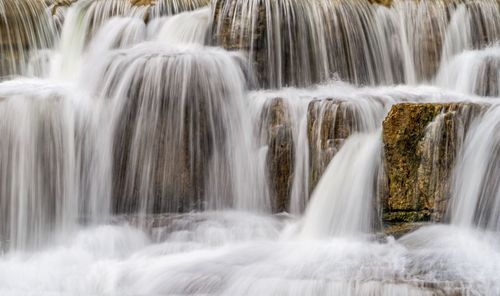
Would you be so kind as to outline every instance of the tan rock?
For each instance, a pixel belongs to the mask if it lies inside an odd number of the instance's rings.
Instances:
[[[310,193],[314,189],[325,170],[331,160],[341,147],[346,139],[351,135],[355,128],[354,112],[346,103],[341,100],[329,99],[324,100],[316,100],[310,103],[308,109],[308,132],[309,148],[310,170]]]
[[[274,98],[267,106],[261,116],[261,123],[266,134],[264,138],[268,145],[267,164],[267,171],[270,188],[273,212],[289,211],[290,198],[293,180],[294,160],[294,156],[295,150],[291,125],[291,120],[288,107],[282,98]]]

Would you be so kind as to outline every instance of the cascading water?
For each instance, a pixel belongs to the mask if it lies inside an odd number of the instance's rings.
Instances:
[[[21,1],[3,0],[0,3],[0,33],[2,37],[0,40],[0,81],[12,75],[29,74],[31,72],[38,73],[44,65],[43,60],[37,59],[40,51],[47,50],[52,46],[55,33],[55,28],[45,7],[40,1],[20,0]],[[30,63],[31,58],[36,61]]]
[[[214,3],[217,43],[229,48],[236,47],[247,51],[250,64],[259,71],[262,86],[278,87],[289,85],[306,86],[335,77],[358,84],[386,84],[409,83],[413,84],[432,79],[436,72],[442,58],[446,60],[456,53],[466,49],[479,48],[500,38],[500,11],[497,1],[454,2],[440,1],[418,1],[394,0],[389,8],[379,5],[373,5],[366,1],[314,1],[310,0],[262,1],[255,0],[227,1],[221,0]]]
[[[373,228],[371,218],[372,208],[375,202],[366,197],[376,197],[376,186],[373,181],[377,180],[376,175],[380,161],[380,136],[377,132],[369,135],[352,135],[331,162],[317,186],[312,196],[302,231],[304,237],[321,237],[351,235],[356,235],[360,233],[369,233]],[[351,217],[360,217],[355,219]]]
[[[500,202],[498,177],[498,127],[500,4],[496,0],[460,1],[192,0],[70,0],[66,1],[0,0],[0,121],[0,295],[482,295],[499,295],[500,253]],[[423,225],[434,221],[451,225]],[[403,227],[402,238],[393,228]]]
[[[498,136],[498,120],[499,106],[494,106],[486,113],[481,121],[476,123],[466,140],[456,172],[456,177],[454,191],[455,198],[450,210],[451,214],[451,222],[457,225],[467,227],[478,226],[493,231],[498,231],[500,228],[500,204],[498,196],[499,192],[498,182],[496,177],[498,173],[498,165],[497,161],[499,145]]]
[[[483,96],[497,97],[500,96],[500,76],[498,72],[500,65],[500,46],[495,46],[475,51],[465,51],[456,56],[443,66],[438,74],[436,83],[444,87],[458,90],[465,93],[476,94]]]

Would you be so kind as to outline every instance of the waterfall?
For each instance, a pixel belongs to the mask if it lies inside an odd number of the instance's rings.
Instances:
[[[262,86],[279,87],[290,85],[306,86],[335,77],[358,84],[379,84],[416,83],[431,80],[437,72],[442,56],[444,60],[464,49],[479,48],[500,38],[500,11],[496,1],[476,1],[472,3],[454,3],[443,1],[418,1],[394,0],[389,7],[356,1],[323,1],[299,0],[273,1],[241,0],[237,1],[215,1],[214,16],[217,43],[227,48],[237,48],[248,51],[250,65],[259,72]]]
[[[305,215],[304,226],[302,230],[304,237],[311,237],[351,235],[361,233],[367,233],[371,231],[372,208],[375,201],[370,199],[376,197],[376,176],[380,159],[380,137],[378,133],[367,135],[352,135],[346,142],[336,156],[332,160],[312,195],[308,210]]]
[[[499,145],[497,132],[499,107],[496,105],[489,110],[480,121],[476,122],[465,142],[455,174],[454,193],[454,199],[451,208],[451,223],[464,227],[478,226],[487,230],[496,231],[500,228],[500,204],[498,183],[496,179],[498,172],[498,151]]]
[[[126,47],[148,39],[154,39],[168,43],[204,43],[205,35],[209,25],[209,13],[206,8],[195,12],[178,13],[185,10],[191,10],[198,7],[195,0],[191,6],[180,5],[167,9],[161,15],[180,13],[174,16],[153,19],[150,24],[146,25],[145,20],[148,15],[150,6],[132,6],[129,1],[119,0],[108,1],[96,0],[79,1],[71,7],[67,13],[65,24],[62,29],[60,46],[52,62],[51,69],[51,76],[57,79],[75,79],[79,72],[85,53],[89,51],[99,54],[98,49],[106,50]],[[172,27],[177,27],[181,24],[185,26],[185,31],[172,30]],[[185,23],[191,19],[195,19],[187,27]],[[160,7],[164,2],[160,1],[155,8]],[[198,6],[202,6],[203,0]],[[128,17],[119,18],[124,15]]]
[[[98,139],[101,145],[106,145],[105,141],[99,140],[99,134],[96,129],[105,129],[99,122],[99,105],[86,106],[85,98],[72,95],[70,89],[40,81],[15,80],[0,84],[1,109],[0,132],[2,137],[0,158],[2,167],[0,200],[2,212],[0,236],[10,243],[10,249],[39,246],[48,242],[55,234],[66,232],[77,225],[80,219],[84,218],[96,222],[101,221],[108,215],[110,182],[106,159],[110,155],[102,154],[102,150],[106,151],[106,147],[97,147]]]
[[[494,46],[485,49],[472,51],[466,51],[456,56],[447,63],[443,65],[437,77],[437,84],[451,89],[455,89],[465,93],[474,94],[485,96],[496,97],[500,96],[500,76],[497,71],[500,67],[500,46]]]
[[[113,100],[114,144],[115,196],[120,199],[114,207],[119,212],[129,212],[139,208],[147,212],[156,212],[211,208],[223,208],[233,205],[239,208],[267,208],[262,203],[259,191],[249,188],[260,188],[258,174],[245,175],[259,168],[245,158],[256,153],[245,130],[251,130],[249,119],[245,117],[244,104],[245,75],[238,57],[217,49],[187,48],[172,48],[153,43],[147,43],[132,48],[116,52],[98,67],[95,82],[90,86],[96,93]]]
[[[52,23],[48,12],[41,1],[23,0],[18,1],[6,0],[0,1],[0,34],[2,37],[0,40],[0,80],[3,80],[12,75],[27,75],[31,72],[38,73],[41,69],[43,65],[43,60],[37,60],[30,65],[30,59],[40,51],[48,49],[52,46],[55,35],[55,29]]]
[[[498,142],[500,81],[500,3],[496,0],[457,1],[365,0],[0,0],[0,295],[12,296],[27,295],[372,295],[500,295],[500,203]]]

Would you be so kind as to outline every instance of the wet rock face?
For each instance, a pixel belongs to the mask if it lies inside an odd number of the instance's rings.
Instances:
[[[242,127],[238,125],[231,126],[240,110],[236,102],[242,92],[239,83],[230,84],[230,79],[242,79],[242,74],[233,58],[218,50],[197,53],[189,50],[173,50],[167,47],[152,48],[144,46],[117,53],[102,68],[105,83],[96,87],[117,105],[112,117],[113,157],[113,210],[118,214],[139,212],[150,213],[181,212],[207,209],[212,198],[227,199],[230,203],[233,175],[229,165],[233,164],[228,138]],[[149,58],[133,63],[144,54],[148,54]],[[224,201],[220,206],[230,204]],[[212,75],[214,80],[206,80]]]
[[[49,47],[52,43],[52,35],[51,37],[49,18],[45,11],[46,7],[42,1],[23,0],[15,1],[0,1],[0,80],[4,76],[21,74],[27,65],[30,50]]]
[[[214,141],[223,141],[224,135],[215,133],[210,126],[207,102],[192,92],[188,95],[193,100],[193,104],[184,104],[175,97],[164,96],[157,105],[144,110],[144,106],[149,98],[144,95],[146,88],[137,88],[130,93],[130,98],[125,107],[116,132],[114,150],[113,172],[114,180],[113,193],[114,209],[116,213],[130,213],[142,209],[149,213],[180,212],[187,212],[191,210],[203,210],[202,205],[209,159],[212,155],[212,149]],[[150,122],[151,117],[164,119]],[[175,129],[171,127],[183,125],[183,129]],[[223,124],[216,118],[218,127]],[[148,197],[144,203],[144,196]],[[138,128],[145,125],[144,129]]]
[[[272,211],[277,212],[288,211],[289,209],[293,178],[295,150],[292,131],[290,114],[287,106],[282,98],[275,98],[267,105],[262,114],[261,119],[261,124],[266,127],[259,129],[265,133],[262,138],[268,146],[268,151],[266,161],[267,172],[270,187]]]
[[[316,100],[310,103],[308,109],[308,131],[309,149],[310,171],[310,193],[314,189],[327,167],[329,163],[342,146],[344,142],[352,133],[356,129],[355,112],[351,109],[347,103],[340,100],[330,99],[325,100]]]
[[[386,224],[400,224],[425,221],[442,221],[445,213],[450,195],[450,180],[456,157],[471,122],[482,110],[482,105],[470,103],[444,103],[426,104],[405,103],[394,105],[383,123],[383,139],[385,155],[385,168],[388,186],[384,203],[383,219]]]
[[[268,57],[266,53],[267,40],[266,17],[266,9],[263,1],[255,1],[255,7],[243,7],[243,2],[227,0],[217,0],[213,2],[213,16],[214,24],[212,34],[213,38],[212,42],[228,50],[240,50],[254,53],[253,56],[252,66],[259,82],[261,82],[262,86],[266,86],[267,77]],[[258,11],[255,18],[252,22],[243,15],[246,9]],[[251,6],[247,2],[245,5]]]

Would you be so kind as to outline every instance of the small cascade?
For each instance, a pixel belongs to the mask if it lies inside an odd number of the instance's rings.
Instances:
[[[47,9],[43,1],[29,0],[1,0],[0,6],[0,81],[10,76],[19,75],[26,75],[30,73],[39,73],[44,64],[43,58],[30,63],[32,56],[36,56],[38,50],[46,50],[52,47],[55,35],[55,29]]]
[[[147,26],[140,18],[132,17],[113,17],[103,25],[101,29],[98,30],[94,38],[90,41],[89,48],[87,52],[88,58],[90,60],[94,60],[99,58],[99,56],[106,55],[110,50],[117,49],[122,49],[129,48],[141,42],[145,41],[147,34]],[[80,69],[81,65],[77,65],[72,69],[68,69],[74,71]]]
[[[302,237],[311,238],[334,236],[346,236],[357,235],[361,233],[368,233],[372,230],[373,208],[376,203],[377,174],[381,159],[380,154],[381,148],[380,133],[376,132],[368,135],[356,134],[351,136],[330,163],[312,195],[309,205],[304,217],[304,225],[302,231]]]
[[[442,66],[436,80],[436,84],[444,87],[457,90],[465,93],[483,96],[496,97],[500,96],[500,46],[496,45],[482,50],[467,51],[455,56],[447,63]]]
[[[158,22],[153,26],[157,28],[155,40],[169,44],[205,44],[208,36],[211,19],[211,10],[208,8],[202,8],[197,10],[178,14],[173,16],[156,19],[150,22]]]
[[[152,21],[152,28],[158,28],[158,22],[163,24],[151,39],[155,38],[169,43],[190,42],[198,42],[203,43],[205,32],[209,25],[209,14],[206,9],[190,14],[180,14],[180,12],[194,10],[208,4],[203,0],[166,1],[157,1],[154,7],[149,4],[138,5],[142,2],[129,0],[83,0],[74,2],[66,13],[59,47],[51,66],[51,77],[58,79],[69,80],[77,78],[86,52],[91,51],[96,52],[97,48],[107,49],[122,48],[144,40],[149,39],[146,28],[146,21]],[[185,31],[172,31],[172,26],[177,26],[181,23],[186,27]],[[173,14],[178,14],[163,21],[156,20],[162,16],[167,16]],[[187,27],[183,21],[194,19]],[[94,45],[90,44],[94,39]]]
[[[309,164],[308,157],[307,120],[307,109],[311,100],[309,96],[301,96],[301,92],[294,89],[289,89],[278,92],[266,91],[256,91],[249,94],[249,99],[253,101],[253,121],[256,126],[256,140],[265,154],[265,166],[270,194],[270,199],[275,201],[273,212],[287,211],[296,214],[301,214],[305,207],[308,194],[308,168]]]
[[[373,131],[379,127],[386,112],[386,108],[390,103],[381,98],[372,100],[369,96],[359,94],[352,97],[348,96],[344,99],[336,99],[328,98],[314,101],[309,105],[308,112],[308,137],[310,144],[310,192],[315,187],[324,173],[328,165],[341,148],[345,142],[351,135],[361,132],[369,132]]]
[[[500,107],[495,105],[479,120],[476,121],[465,141],[455,173],[455,179],[453,191],[453,200],[450,209],[452,224],[463,227],[472,227],[476,226],[487,230],[496,231],[500,230],[500,189],[497,177],[500,172],[499,161],[499,151],[500,145],[498,132]]]

